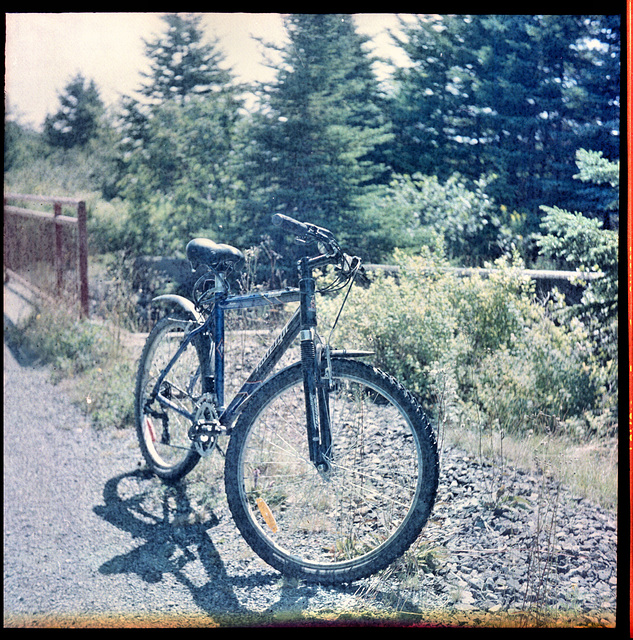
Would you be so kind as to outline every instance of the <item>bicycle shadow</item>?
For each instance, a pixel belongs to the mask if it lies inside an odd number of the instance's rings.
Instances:
[[[299,610],[313,592],[310,586],[292,587],[286,584],[276,587],[279,599],[265,611],[250,610],[241,603],[236,593],[240,589],[258,589],[277,584],[281,577],[276,573],[255,573],[245,576],[230,576],[207,531],[220,523],[217,516],[212,514],[202,521],[186,522],[193,513],[186,486],[182,484],[167,485],[160,483],[147,471],[137,470],[118,475],[106,482],[103,494],[104,504],[93,507],[94,512],[109,523],[143,542],[132,550],[113,557],[102,564],[98,571],[103,574],[135,574],[146,583],[155,584],[170,575],[189,590],[196,604],[206,613],[214,618],[224,618],[227,624],[244,619],[264,620],[267,613],[279,612],[280,608]]]

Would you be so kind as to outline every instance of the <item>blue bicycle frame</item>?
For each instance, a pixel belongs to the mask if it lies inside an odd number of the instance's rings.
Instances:
[[[371,353],[363,351],[331,350],[327,344],[324,353],[317,353],[315,282],[312,270],[331,262],[331,257],[326,255],[299,260],[299,287],[246,295],[228,295],[224,276],[216,273],[216,286],[213,292],[212,311],[204,322],[191,301],[179,296],[163,296],[178,303],[201,323],[186,335],[176,353],[160,375],[148,400],[148,408],[156,399],[162,405],[167,406],[195,423],[196,415],[176,405],[159,392],[162,384],[174,364],[192,340],[199,354],[202,393],[214,394],[220,424],[230,433],[231,427],[244,404],[263,383],[297,336],[300,336],[302,364],[306,409],[306,426],[311,461],[320,469],[327,468],[331,439],[329,423],[329,384],[326,373],[332,369],[328,364],[332,358],[365,356]],[[225,312],[229,310],[283,304],[297,301],[301,304],[226,408],[224,394],[224,376]],[[210,352],[212,343],[214,348],[213,359]]]
[[[155,399],[162,405],[168,406],[193,422],[195,418],[194,414],[174,404],[171,400],[160,393],[161,386],[174,364],[192,341],[198,350],[201,365],[199,373],[202,383],[202,393],[210,392],[215,394],[221,424],[228,427],[232,424],[245,400],[259,387],[298,334],[300,330],[300,308],[295,312],[260,362],[228,406],[224,408],[224,370],[225,314],[226,310],[252,308],[299,301],[301,297],[299,289],[287,289],[278,291],[232,296],[216,294],[212,312],[205,321],[186,335],[176,352],[157,380],[150,396],[149,404]],[[178,296],[164,296],[188,309],[187,300]],[[212,343],[214,347],[213,357],[210,353]],[[211,356],[214,360],[211,368]]]
[[[228,407],[224,407],[224,351],[225,327],[224,320],[225,312],[229,310],[251,308],[301,301],[301,293],[297,288],[278,291],[232,296],[217,300],[214,309],[214,348],[215,391],[221,424],[227,427],[233,423],[243,404],[261,385],[300,332],[301,326],[300,320],[301,308],[297,309],[230,403]]]

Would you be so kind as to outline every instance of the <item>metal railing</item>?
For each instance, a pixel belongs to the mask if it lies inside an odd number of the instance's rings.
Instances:
[[[4,263],[5,277],[14,277],[38,292],[48,297],[52,294],[59,299],[70,293],[78,297],[81,316],[89,317],[88,254],[88,245],[85,201],[73,198],[41,196],[26,194],[4,193]],[[53,205],[53,212],[40,210],[28,209],[18,206],[8,205],[8,201],[26,202]],[[76,217],[61,214],[64,206],[70,206],[76,209]],[[68,273],[74,273],[73,282],[68,283]]]
[[[539,280],[566,281],[570,282],[579,281],[590,281],[604,277],[603,272],[553,270],[533,269],[520,269],[519,274],[530,279]],[[439,270],[455,275],[466,277],[476,275],[484,277],[489,276],[500,270],[493,268],[471,268],[447,267]],[[401,269],[397,266],[378,264],[364,264],[367,270],[382,272],[391,275],[397,275]]]

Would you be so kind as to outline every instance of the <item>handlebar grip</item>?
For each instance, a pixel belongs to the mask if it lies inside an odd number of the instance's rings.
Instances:
[[[309,227],[305,224],[290,217],[282,214],[273,214],[272,221],[275,226],[281,226],[286,231],[304,237],[309,234]]]

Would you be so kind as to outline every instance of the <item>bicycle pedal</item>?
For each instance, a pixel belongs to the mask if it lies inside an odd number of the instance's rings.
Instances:
[[[202,457],[206,457],[212,453],[217,440],[216,436],[208,432],[203,432],[195,435],[193,439],[193,446],[197,453]]]

